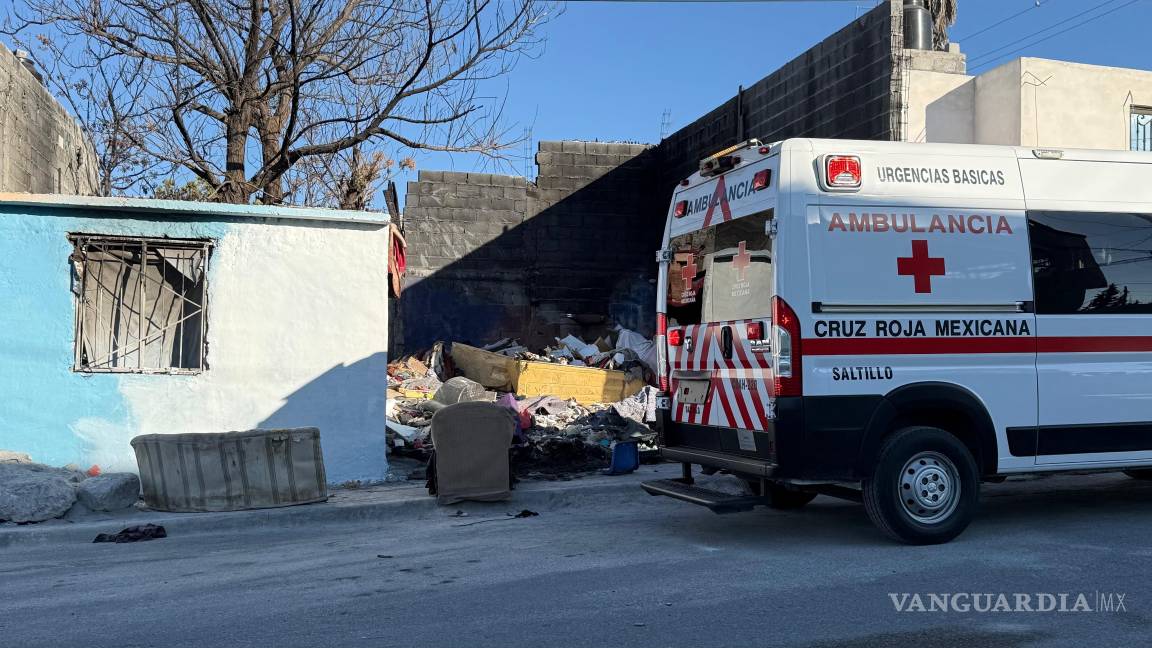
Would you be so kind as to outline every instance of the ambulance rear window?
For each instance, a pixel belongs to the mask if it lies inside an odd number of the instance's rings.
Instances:
[[[774,285],[771,240],[767,233],[767,223],[773,216],[770,210],[676,237],[670,243],[675,257],[669,268],[667,309],[670,325],[679,326],[702,323],[769,317],[772,292]]]

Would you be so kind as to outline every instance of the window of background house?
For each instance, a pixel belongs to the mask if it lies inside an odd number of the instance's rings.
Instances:
[[[1152,214],[1050,212],[1029,212],[1028,216],[1037,313],[1045,314],[1107,313],[1112,314],[1152,314]]]
[[[158,239],[72,235],[73,290],[76,296],[75,372],[195,373],[205,369],[206,279],[211,242],[203,240]]]
[[[1131,111],[1130,120],[1130,128],[1131,134],[1130,149],[1136,151],[1152,151],[1152,108],[1142,107],[1133,107]]]

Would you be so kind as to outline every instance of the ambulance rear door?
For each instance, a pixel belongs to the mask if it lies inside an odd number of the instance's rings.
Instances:
[[[776,214],[776,156],[764,158],[675,193],[665,249],[673,255],[662,276],[663,309],[667,323],[666,347],[672,419],[677,422],[675,438],[666,438],[667,443],[771,459],[773,449],[765,431],[773,414],[771,354],[769,340],[772,300],[775,290],[775,265],[773,239]]]

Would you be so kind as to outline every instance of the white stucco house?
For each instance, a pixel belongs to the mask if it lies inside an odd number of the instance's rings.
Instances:
[[[0,193],[0,448],[28,453],[39,463],[136,471],[136,461],[129,440],[138,434],[234,431],[254,428],[319,427],[329,483],[383,479],[387,471],[385,427],[389,217],[381,213],[131,199]]]
[[[963,143],[1065,148],[1152,151],[1152,71],[1104,66],[1028,57],[1014,59],[973,76],[966,72],[965,57],[956,47],[950,52],[923,52],[906,50],[904,125],[905,140],[938,143]]]

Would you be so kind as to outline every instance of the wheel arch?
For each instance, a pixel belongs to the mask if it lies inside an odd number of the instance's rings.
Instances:
[[[908,426],[921,425],[940,428],[957,437],[968,447],[983,475],[995,474],[998,469],[998,447],[994,425],[986,407],[974,393],[956,384],[943,382],[921,382],[901,386],[888,393],[874,411],[866,427],[859,457],[858,473],[865,477],[871,474],[875,458],[885,438],[897,430]]]

